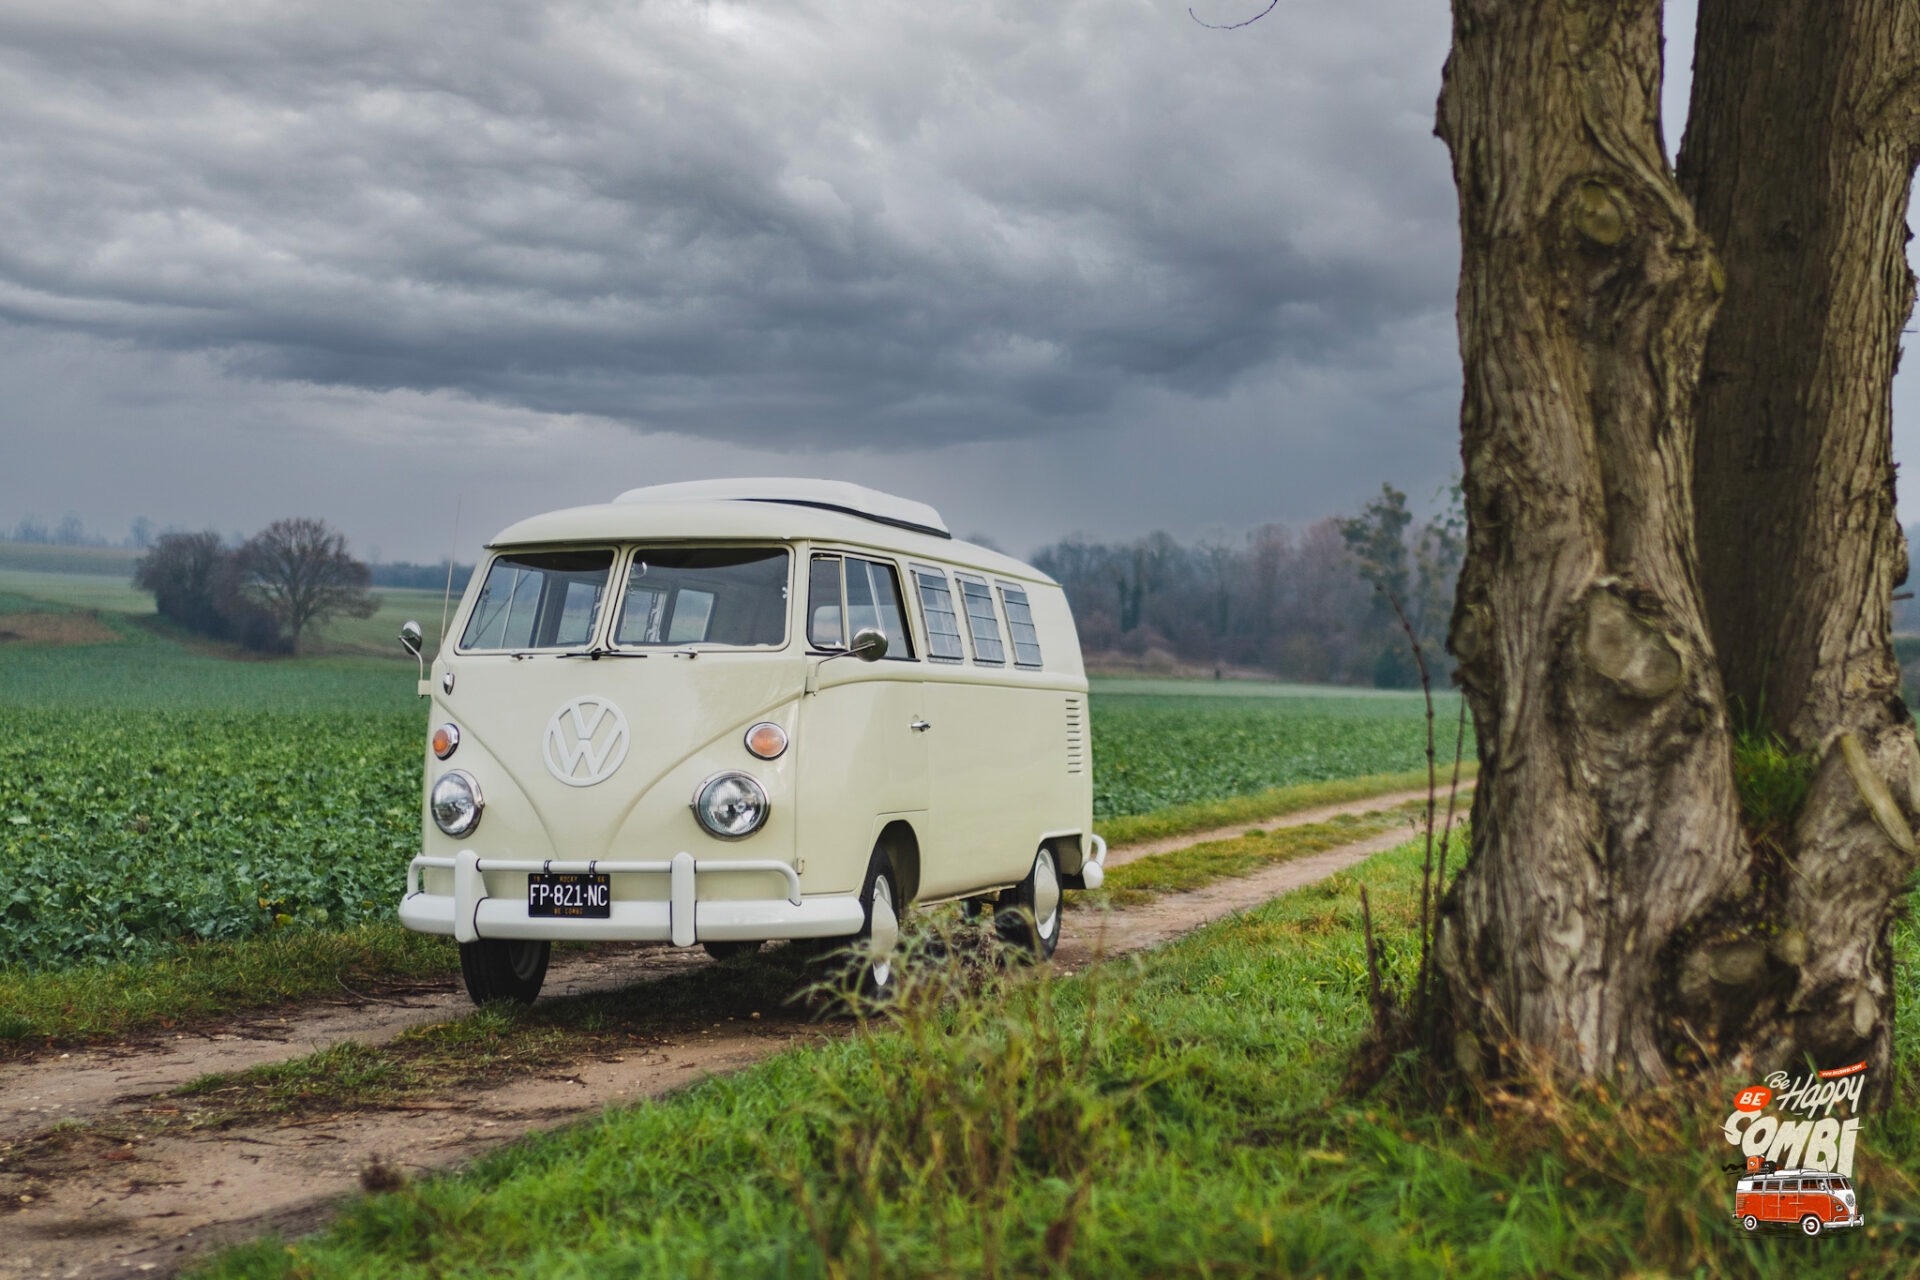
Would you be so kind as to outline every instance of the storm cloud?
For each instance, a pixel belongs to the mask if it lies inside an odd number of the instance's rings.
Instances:
[[[1236,33],[1206,30],[1175,5],[1106,0],[905,6],[834,3],[329,3],[69,4],[9,9],[0,35],[0,317],[139,346],[210,354],[235,377],[375,390],[446,391],[539,412],[584,415],[746,445],[910,449],[1086,428],[1136,391],[1215,399],[1275,365],[1319,372],[1377,364],[1391,327],[1450,306],[1455,253],[1444,154],[1429,135],[1445,17],[1431,2],[1299,7]],[[1199,16],[1222,21],[1246,15],[1216,2]]]

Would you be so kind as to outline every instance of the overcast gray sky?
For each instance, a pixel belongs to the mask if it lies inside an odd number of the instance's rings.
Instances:
[[[1388,479],[1423,500],[1457,468],[1454,196],[1431,116],[1449,29],[1444,0],[1284,1],[1253,27],[1211,31],[1163,0],[954,0],[942,5],[625,0],[585,3],[8,0],[0,25],[0,527],[31,513],[121,535],[129,517],[246,533],[282,514],[318,514],[347,529],[359,553],[426,560],[446,554],[459,501],[461,556],[514,518],[652,482],[744,473],[852,478],[936,504],[959,532],[984,531],[1019,553],[1074,531],[1115,539],[1162,527],[1182,536],[1351,511]],[[1672,80],[1683,104],[1691,5],[1670,5]],[[1198,0],[1200,19],[1240,21],[1263,0]],[[1898,394],[1901,455],[1920,404],[1909,374]]]

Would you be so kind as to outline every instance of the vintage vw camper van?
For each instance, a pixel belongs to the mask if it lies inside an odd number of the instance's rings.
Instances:
[[[841,482],[784,479],[698,482],[634,489],[605,504],[558,511],[513,524],[492,539],[420,687],[430,701],[421,854],[412,861],[398,915],[407,928],[455,937],[472,998],[532,1001],[543,983],[551,941],[566,939],[700,945],[719,958],[777,939],[869,940],[871,986],[894,981],[887,957],[908,903],[992,904],[1001,936],[1037,957],[1050,954],[1059,935],[1061,890],[1099,886],[1106,848],[1092,830],[1087,692],[1074,625],[1061,587],[1024,562],[954,539],[932,507]],[[418,654],[418,627],[402,638]]]
[[[1741,1178],[1737,1184],[1733,1218],[1750,1234],[1769,1227],[1796,1228],[1806,1236],[1817,1236],[1828,1230],[1859,1227],[1863,1222],[1849,1179],[1838,1173],[1808,1169],[1791,1169]]]

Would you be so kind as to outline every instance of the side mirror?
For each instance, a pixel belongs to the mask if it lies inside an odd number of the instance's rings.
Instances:
[[[398,637],[401,644],[416,659],[423,690],[426,678],[423,651],[423,633],[420,623],[414,620],[408,620],[403,624]],[[429,696],[423,691],[423,696]]]
[[[861,628],[854,636],[850,652],[862,661],[871,663],[884,657],[888,651],[889,643],[885,634],[876,628]]]

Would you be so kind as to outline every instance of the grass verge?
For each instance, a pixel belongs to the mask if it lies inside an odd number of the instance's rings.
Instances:
[[[1255,794],[1169,806],[1149,813],[1108,818],[1096,822],[1096,830],[1114,848],[1241,824],[1427,786],[1428,777],[1425,768],[1406,772],[1373,774],[1352,778],[1275,788]],[[1462,765],[1462,779],[1474,777],[1478,767],[1469,761]],[[1441,804],[1445,803],[1446,774],[1441,777]]]
[[[0,968],[0,1056],[56,1043],[121,1039],[139,1034],[179,1028],[316,999],[378,994],[400,982],[445,982],[458,972],[458,954],[450,939],[409,932],[396,924],[370,924],[342,931],[290,928],[259,938],[184,946],[173,954],[153,959],[50,970]]]
[[[880,1276],[1277,1274],[1418,1277],[1660,1274],[1841,1277],[1912,1273],[1916,1256],[1907,1229],[1920,1198],[1911,1175],[1920,1144],[1910,1105],[1871,1122],[1855,1169],[1870,1227],[1844,1238],[1743,1237],[1728,1219],[1732,1192],[1719,1131],[1731,1094],[1664,1094],[1622,1107],[1603,1093],[1502,1095],[1471,1115],[1343,1094],[1342,1072],[1366,1020],[1357,886],[1367,884],[1390,971],[1412,971],[1420,851],[1407,847],[1194,934],[1136,963],[1107,965],[1077,979],[1007,983],[957,999],[943,974],[877,1016],[875,1034],[840,1038],[499,1152],[456,1176],[422,1180],[354,1203],[324,1235],[294,1243],[258,1242],[209,1263],[217,1277],[519,1275]],[[1901,928],[1898,948],[1912,955],[1912,929]]]
[[[1424,813],[1424,799],[1369,813],[1337,815],[1326,822],[1248,831],[1241,836],[1174,849],[1108,869],[1102,890],[1071,895],[1068,905],[1078,909],[1122,908],[1141,904],[1166,894],[1184,892],[1224,879],[1249,875],[1266,867],[1412,826]]]

